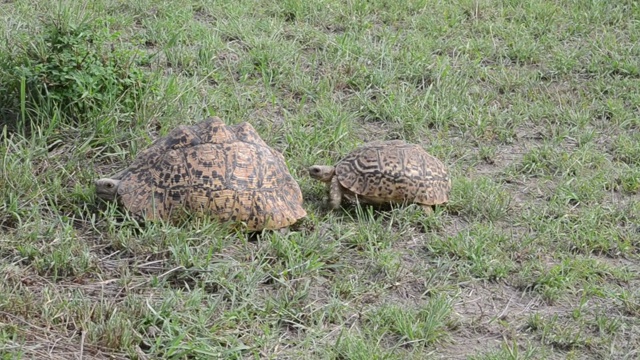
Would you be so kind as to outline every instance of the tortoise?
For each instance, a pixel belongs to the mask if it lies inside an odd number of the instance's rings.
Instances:
[[[133,215],[146,220],[162,219],[174,222],[181,219],[181,214],[187,213],[209,216],[223,222],[231,221],[244,223],[249,231],[284,228],[307,215],[302,205],[303,197],[299,186],[289,172],[283,155],[268,146],[260,137],[251,124],[245,122],[235,125],[226,125],[219,117],[211,117],[200,123],[190,126],[181,125],[175,128],[164,137],[158,139],[138,155],[127,168],[110,178],[103,178],[95,181],[97,196],[101,199],[117,203]]]
[[[314,165],[308,168],[310,177],[328,184],[329,196],[329,208],[334,209],[341,205],[343,198],[355,202],[371,205],[408,204],[415,203],[421,206],[429,215],[433,210],[432,206],[447,203],[451,186],[451,181],[445,166],[441,161],[426,152],[421,146],[408,143],[402,140],[393,140],[389,141],[376,141],[365,144],[347,155],[334,166]]]

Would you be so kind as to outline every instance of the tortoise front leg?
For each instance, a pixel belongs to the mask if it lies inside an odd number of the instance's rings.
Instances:
[[[335,209],[339,207],[341,203],[343,194],[342,187],[339,182],[337,176],[334,176],[331,180],[329,187],[329,206],[331,209]]]
[[[430,215],[434,212],[433,207],[434,206],[422,204],[420,206],[422,207],[426,215]]]

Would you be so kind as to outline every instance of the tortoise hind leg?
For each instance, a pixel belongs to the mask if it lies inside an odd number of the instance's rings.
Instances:
[[[341,203],[343,194],[342,187],[339,182],[337,177],[335,175],[331,180],[329,187],[329,206],[331,209],[335,209],[339,207]]]

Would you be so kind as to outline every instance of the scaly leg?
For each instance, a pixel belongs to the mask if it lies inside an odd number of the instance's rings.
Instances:
[[[335,209],[339,207],[341,203],[342,199],[342,187],[339,182],[337,177],[335,175],[331,180],[329,191],[329,206],[331,209]]]
[[[426,215],[431,215],[434,211],[432,206],[431,205],[427,205],[421,204],[423,205],[419,205],[423,208]]]

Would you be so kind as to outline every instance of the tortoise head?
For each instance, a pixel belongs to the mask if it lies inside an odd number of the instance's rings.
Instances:
[[[314,179],[324,182],[330,182],[335,172],[335,167],[331,166],[318,165],[314,165],[308,168],[309,175]]]
[[[107,201],[112,202],[116,202],[118,197],[118,189],[121,181],[117,179],[109,178],[102,178],[95,181],[96,191],[97,196],[101,199]]]

